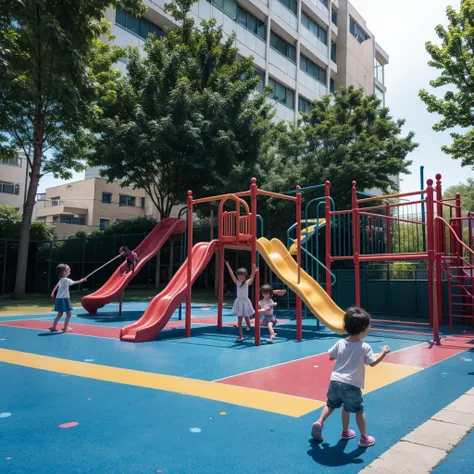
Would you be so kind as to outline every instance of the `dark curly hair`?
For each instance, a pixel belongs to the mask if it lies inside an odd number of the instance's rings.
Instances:
[[[265,284],[261,286],[260,291],[262,295],[265,293],[270,293],[270,296],[273,296],[273,290],[272,286],[268,284]]]
[[[369,328],[371,318],[368,312],[361,308],[355,307],[350,307],[346,312],[344,316],[344,327],[346,331],[349,335],[357,335],[362,333],[368,326]]]

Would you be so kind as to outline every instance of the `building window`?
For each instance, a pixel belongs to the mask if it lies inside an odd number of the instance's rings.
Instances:
[[[59,221],[59,220],[58,216],[53,216],[53,221],[52,219],[53,224],[57,224]]]
[[[61,205],[61,201],[60,197],[53,197],[55,198],[51,198],[51,206],[57,206]]]
[[[66,224],[68,224],[85,225],[85,221],[84,217],[76,217],[69,215],[62,215],[60,216],[59,217],[59,223]],[[53,223],[57,223],[58,222],[58,218],[57,217],[53,217]]]
[[[331,45],[331,60],[334,62],[338,61],[337,60],[336,47],[336,43],[332,42]]]
[[[350,19],[350,31],[352,35],[356,38],[359,43],[362,43],[368,39],[369,37],[355,21],[351,18]]]
[[[265,73],[262,71],[258,69],[255,69],[256,74],[259,76],[259,82],[256,89],[259,92],[263,92],[264,85]]]
[[[328,7],[328,0],[319,0],[319,2],[323,4],[327,9]]]
[[[145,207],[145,199],[146,198],[142,197],[140,199],[140,206],[143,210]]]
[[[315,36],[324,44],[327,45],[327,31],[321,26],[314,21],[303,11],[301,14],[301,22],[303,26],[307,29]]]
[[[136,203],[136,198],[134,197],[124,195],[120,195],[119,205],[122,206],[135,207]]]
[[[336,25],[337,27],[337,12],[333,10],[332,12],[331,19],[332,23]]]
[[[279,0],[279,2],[285,6],[288,9],[295,15],[297,15],[297,2],[294,0]]]
[[[266,27],[265,23],[254,16],[248,12],[238,5],[237,6],[237,15],[236,20],[241,26],[245,28],[259,37],[264,41],[266,41]]]
[[[377,58],[376,60],[375,58],[375,78],[382,84],[384,84],[384,67]]]
[[[112,204],[112,193],[104,192],[102,194],[102,203]]]
[[[0,181],[0,193],[6,194],[19,195],[19,184],[4,181]]]
[[[280,37],[272,31],[271,34],[271,47],[276,50],[289,59],[296,64],[296,48],[292,45]]]
[[[377,97],[381,102],[380,106],[384,107],[385,105],[385,95],[383,91],[377,87],[375,87],[375,94]]]
[[[109,227],[110,223],[110,219],[106,218],[100,218],[100,230],[103,230]]]
[[[326,85],[326,70],[322,68],[314,63],[309,59],[303,55],[300,55],[300,69],[321,83]]]
[[[0,160],[0,164],[2,164],[12,166],[21,167],[22,163],[22,162],[21,158],[17,157],[13,157],[15,158],[11,158],[4,160]]]
[[[115,22],[127,30],[142,38],[146,40],[150,33],[154,33],[157,38],[162,38],[164,35],[164,31],[159,27],[148,20],[144,18],[138,18],[131,13],[124,10],[120,8],[116,8],[116,18]]]
[[[236,19],[237,13],[237,5],[235,1],[233,0],[211,0],[210,3],[229,16],[234,20]]]
[[[335,89],[335,84],[334,79],[331,78],[330,81],[330,93],[334,93]]]
[[[46,222],[46,217],[38,217],[36,220],[36,221],[41,222],[47,223]]]
[[[312,103],[306,99],[301,96],[299,96],[298,99],[298,110],[302,112],[308,113],[310,112],[312,107]]]
[[[284,105],[293,110],[294,110],[294,91],[287,88],[270,77],[269,82],[269,86],[273,89],[271,97],[276,101]]]

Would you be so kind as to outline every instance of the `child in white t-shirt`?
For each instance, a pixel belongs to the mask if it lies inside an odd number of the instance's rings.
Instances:
[[[66,264],[59,264],[57,267],[57,272],[60,279],[51,293],[51,297],[56,298],[55,305],[55,309],[58,313],[53,323],[53,326],[49,329],[52,331],[57,331],[56,327],[64,312],[66,312],[66,318],[63,329],[63,332],[68,332],[72,329],[68,328],[73,309],[71,304],[69,287],[73,285],[85,282],[85,278],[78,281],[73,281],[72,279],[68,278],[71,272],[71,268]],[[56,289],[57,290],[56,297],[55,295]]]
[[[343,429],[341,439],[351,439],[356,436],[355,432],[349,429],[350,413],[356,413],[356,420],[361,436],[359,442],[360,447],[366,448],[375,444],[375,439],[367,434],[365,414],[361,388],[364,388],[365,376],[365,365],[373,367],[380,363],[390,351],[389,346],[384,346],[380,354],[374,355],[371,347],[363,341],[369,331],[370,323],[370,315],[361,308],[354,307],[347,310],[344,316],[344,328],[349,335],[347,339],[339,340],[329,351],[330,360],[337,360],[331,375],[327,398],[327,405],[323,410],[319,419],[312,426],[312,437],[317,441],[323,441],[322,432],[324,422],[335,409],[342,407],[342,421]]]

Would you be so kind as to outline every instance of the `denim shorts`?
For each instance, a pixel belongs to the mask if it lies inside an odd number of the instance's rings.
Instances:
[[[364,407],[361,389],[355,386],[337,381],[331,381],[329,387],[327,395],[327,407],[335,409],[342,407],[343,406],[346,411],[350,413],[360,413],[364,412]]]

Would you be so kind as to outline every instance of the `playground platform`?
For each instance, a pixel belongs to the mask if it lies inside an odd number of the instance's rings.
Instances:
[[[0,473],[35,472],[152,472],[175,473],[290,472],[355,473],[370,467],[375,460],[474,386],[474,332],[441,327],[442,346],[432,346],[396,331],[372,331],[366,339],[376,353],[387,343],[393,351],[377,368],[368,368],[364,400],[370,433],[376,438],[375,447],[360,449],[356,440],[340,441],[340,417],[336,413],[325,424],[323,444],[311,441],[310,430],[323,405],[331,368],[326,352],[341,337],[323,327],[317,328],[315,318],[303,319],[303,341],[297,342],[294,311],[279,310],[278,315],[277,338],[274,343],[255,346],[252,331],[243,344],[236,344],[235,320],[226,306],[223,311],[223,330],[216,330],[217,307],[213,305],[192,305],[192,338],[184,338],[184,323],[177,310],[157,340],[140,344],[120,341],[117,336],[122,325],[138,320],[149,303],[124,303],[122,317],[117,316],[118,304],[106,305],[97,315],[88,315],[82,308],[74,310],[70,334],[48,332],[53,315],[0,316],[0,430],[3,436],[0,446]],[[466,436],[433,472],[471,472],[474,437],[470,433]]]

